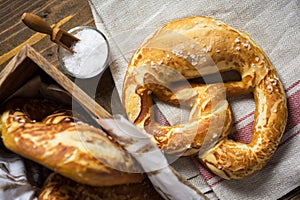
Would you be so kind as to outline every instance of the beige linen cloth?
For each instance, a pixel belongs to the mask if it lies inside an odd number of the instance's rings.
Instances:
[[[129,0],[89,0],[92,9],[97,28],[106,35],[110,44],[111,54],[111,63],[110,67],[116,86],[116,91],[122,96],[122,86],[127,65],[132,54],[141,42],[163,24],[175,19],[196,15],[204,15],[217,18],[234,27],[245,31],[251,35],[254,39],[264,50],[270,58],[277,70],[285,87],[288,99],[289,117],[285,134],[276,153],[265,168],[253,176],[237,181],[229,181],[221,179],[207,171],[201,164],[191,158],[182,158],[172,164],[181,174],[197,187],[211,199],[256,199],[277,199],[289,192],[300,185],[300,108],[300,71],[300,0],[269,1],[265,0],[241,1],[194,0],[186,1],[178,0],[174,1],[166,0],[143,1]],[[237,139],[246,141],[251,138],[250,134],[253,121],[254,102],[250,95],[230,99],[235,119],[234,134]],[[178,123],[178,120],[172,108],[166,109],[162,104],[160,108],[171,123]],[[118,109],[112,111],[118,114]]]

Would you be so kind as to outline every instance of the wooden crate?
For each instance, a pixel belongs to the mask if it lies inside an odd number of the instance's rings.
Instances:
[[[10,96],[32,78],[37,75],[46,76],[66,90],[74,99],[86,109],[92,113],[95,117],[100,118],[110,118],[111,116],[106,110],[97,103],[81,89],[71,80],[63,73],[57,68],[50,63],[42,56],[30,46],[26,44],[21,50],[7,65],[0,73],[0,105]]]

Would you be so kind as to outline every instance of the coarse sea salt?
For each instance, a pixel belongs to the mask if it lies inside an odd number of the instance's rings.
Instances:
[[[63,65],[65,69],[68,73],[74,77],[81,78],[89,78],[93,77],[97,75],[105,69],[108,63],[109,47],[107,42],[105,38],[101,33],[94,29],[90,28],[82,28],[73,35],[81,40],[75,44],[72,48],[76,53],[72,54],[66,50],[62,48],[62,55]]]

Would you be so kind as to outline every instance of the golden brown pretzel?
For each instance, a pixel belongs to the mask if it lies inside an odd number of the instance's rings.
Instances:
[[[272,156],[278,145],[286,126],[287,112],[285,92],[274,67],[262,49],[244,32],[235,29],[216,19],[208,17],[197,16],[176,20],[168,23],[155,32],[153,36],[146,40],[134,54],[128,66],[123,89],[123,102],[128,118],[139,127],[152,135],[154,140],[161,149],[168,153],[173,153],[185,151],[185,155],[190,155],[198,151],[203,143],[206,134],[209,138],[217,138],[218,143],[203,154],[199,155],[199,159],[214,173],[226,179],[239,179],[254,173],[262,168]],[[251,143],[246,144],[228,139],[232,119],[229,105],[224,96],[224,91],[229,96],[253,93],[256,104],[252,137]],[[184,104],[192,108],[188,123],[174,126],[164,126],[154,122],[152,115],[152,93],[162,100],[177,104]],[[198,84],[176,89],[169,88],[172,83],[184,79],[192,79],[219,72],[227,72],[233,70],[239,72],[241,76],[241,81],[204,85]],[[213,136],[209,134],[219,133]]]
[[[109,186],[136,182],[140,182],[144,179],[144,174],[134,173],[129,173],[131,169],[136,172],[141,171],[139,166],[125,150],[110,137],[106,135],[103,131],[80,121],[74,121],[71,111],[65,111],[47,116],[44,116],[44,120],[38,121],[31,117],[35,115],[30,112],[40,112],[44,102],[38,101],[27,101],[17,108],[13,106],[1,115],[1,126],[2,138],[5,146],[12,151],[27,158],[37,162],[77,182],[94,186]],[[27,108],[25,113],[23,108]],[[33,102],[37,103],[32,106]]]

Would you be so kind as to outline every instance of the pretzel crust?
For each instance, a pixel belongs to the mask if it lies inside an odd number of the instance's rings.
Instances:
[[[226,179],[241,179],[258,171],[267,163],[277,148],[286,126],[287,116],[286,96],[277,72],[269,59],[264,52],[247,33],[235,29],[216,19],[203,16],[195,16],[169,22],[156,31],[153,36],[143,42],[130,61],[128,67],[123,88],[123,102],[128,118],[144,131],[148,132],[159,147],[165,152],[170,154],[183,152],[187,155],[192,155],[198,152],[203,144],[205,137],[213,138],[212,133],[217,132],[217,138],[214,142],[216,145],[210,147],[205,153],[198,156],[202,163],[216,174]],[[230,108],[225,96],[236,96],[249,93],[253,93],[256,105],[251,143],[247,144],[231,140],[227,136],[231,130],[232,118]],[[183,104],[191,107],[192,111],[188,123],[175,126],[163,126],[153,121],[152,94],[165,101],[176,104]],[[195,85],[178,89],[170,89],[170,85],[174,82],[201,77],[219,72],[225,72],[234,70],[240,73],[242,80],[223,84]],[[214,118],[217,123],[210,123]]]
[[[30,118],[37,113],[43,112],[41,109],[46,102],[42,101],[31,100],[16,108],[10,108],[1,115],[1,128],[2,138],[5,146],[12,151],[18,154],[43,165],[50,169],[79,183],[95,186],[107,186],[141,182],[145,176],[141,173],[129,173],[130,170],[141,171],[140,167],[132,157],[117,143],[112,138],[108,136],[101,130],[80,121],[75,121],[70,111],[62,111],[57,113],[51,114],[52,109],[48,107],[48,113],[40,122]],[[33,115],[24,111],[24,107],[33,112]]]

